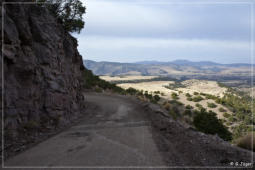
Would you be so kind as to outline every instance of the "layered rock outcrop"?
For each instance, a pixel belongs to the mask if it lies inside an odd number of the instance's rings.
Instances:
[[[77,40],[67,33],[46,8],[39,5],[25,4],[6,4],[4,7],[4,38],[4,46],[3,53],[4,61],[3,65],[4,69],[4,119],[5,135],[18,136],[25,131],[54,127],[67,124],[74,119],[81,113],[84,106],[84,97],[82,94],[82,89],[84,81],[82,77],[82,72],[84,69],[81,56],[77,50]]]

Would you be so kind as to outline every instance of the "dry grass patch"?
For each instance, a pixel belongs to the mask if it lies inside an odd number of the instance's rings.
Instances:
[[[241,147],[242,148],[255,151],[255,132],[251,132],[249,133],[245,136],[238,139],[237,140],[236,142],[237,146]]]
[[[117,84],[117,86],[122,87],[122,88],[127,89],[131,87],[136,89],[139,90],[148,91],[150,93],[154,93],[156,91],[161,91],[159,92],[164,93],[166,99],[167,97],[168,96],[172,94],[170,93],[175,91],[166,88],[163,86],[166,86],[172,83],[175,83],[172,81],[152,81],[150,82],[133,83],[127,83]]]
[[[183,85],[187,87],[183,88],[178,88],[178,90],[180,90],[184,92],[185,93],[189,93],[191,94],[196,93],[196,94],[200,93],[204,93],[213,95],[222,97],[227,90],[228,89],[224,87],[220,87],[216,81],[199,80],[193,79],[191,80],[187,80],[182,82]]]
[[[157,76],[100,76],[100,78],[106,81],[110,81],[108,82],[115,81],[122,81],[137,80],[147,80],[159,77]]]

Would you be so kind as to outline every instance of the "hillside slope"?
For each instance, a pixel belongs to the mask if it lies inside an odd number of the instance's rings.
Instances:
[[[190,75],[211,76],[215,75],[220,76],[249,76],[251,73],[251,64],[220,64],[212,62],[193,62],[185,60],[178,60],[171,62],[166,62],[148,61],[133,63],[106,62],[97,62],[89,60],[84,60],[84,64],[88,69],[92,70],[94,74],[99,75],[110,75],[114,76],[119,75],[133,75],[156,76],[180,75]]]

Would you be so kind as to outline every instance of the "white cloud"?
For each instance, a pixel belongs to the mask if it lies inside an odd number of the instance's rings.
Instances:
[[[250,48],[249,44],[250,34],[250,9],[249,5],[224,4],[190,5],[183,4],[175,5],[161,3],[155,4],[159,1],[143,0],[138,1],[144,3],[132,3],[128,0],[85,0],[87,11],[85,18],[85,28],[80,35],[74,35],[78,38],[79,44],[79,50],[85,59],[99,60],[120,61],[157,60],[163,60],[167,61],[175,59],[208,60],[222,62],[250,62]],[[192,0],[187,0],[184,2],[189,2]]]
[[[86,25],[86,32],[90,33],[107,34],[116,34],[116,35],[120,34],[137,33],[157,31],[166,31],[170,29],[179,29],[176,27],[176,23],[178,20],[177,16],[171,18],[171,15],[165,11],[145,5],[129,4],[125,3],[125,4],[121,3],[111,2],[92,2],[87,2],[87,13],[85,17]]]
[[[87,12],[85,19],[86,24],[82,34],[87,35],[121,36],[130,37],[128,36],[147,37],[195,38],[236,39],[245,39],[249,38],[250,20],[249,5],[232,5],[230,4],[226,5],[208,4],[204,5],[198,4],[187,4],[175,5],[159,3],[158,5],[156,0],[153,5],[149,2],[139,3],[131,3],[127,0],[121,1],[102,1],[86,0]]]
[[[224,49],[234,50],[237,49],[249,50],[249,43],[244,41],[234,41],[202,39],[172,39],[150,38],[127,38],[105,37],[91,36],[87,36],[83,38],[85,39],[81,39],[82,44],[79,46],[83,46],[89,49],[104,49],[113,50],[129,48],[184,48],[182,49],[189,48],[196,48],[198,49],[203,48]]]
[[[98,60],[121,61],[130,62],[144,60],[151,60],[170,61],[174,59],[178,59],[203,60],[207,60],[220,62],[224,63],[231,62],[245,62],[249,61],[250,43],[243,41],[225,41],[221,40],[199,39],[171,39],[149,38],[123,38],[109,37],[87,36],[79,42],[79,50],[83,55],[84,59]]]

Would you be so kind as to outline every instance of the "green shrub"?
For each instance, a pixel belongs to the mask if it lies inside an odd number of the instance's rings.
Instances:
[[[204,100],[204,98],[200,96],[196,96],[194,97],[193,97],[192,101],[197,102],[201,102],[199,101]]]
[[[169,103],[174,104],[181,106],[184,104],[176,100],[170,100]]]
[[[137,94],[139,96],[143,96],[143,91],[141,90],[140,92],[138,89]]]
[[[237,139],[247,134],[247,132],[249,132],[253,130],[251,126],[244,125],[246,124],[242,122],[242,123],[238,125],[233,128],[233,138],[236,139]]]
[[[62,25],[65,30],[69,32],[76,32],[80,33],[81,29],[84,27],[83,14],[85,14],[86,9],[82,2],[79,0],[70,0],[66,1],[56,0],[39,0],[39,2],[47,2],[42,6],[46,6],[48,9],[56,18]]]
[[[177,107],[171,107],[173,108],[169,110],[169,116],[170,114],[175,121],[179,116],[179,111]]]
[[[216,108],[218,106],[213,103],[211,103],[207,102],[207,106],[210,108]]]
[[[228,118],[229,121],[232,122],[236,122],[238,120],[232,115],[231,114]]]
[[[156,95],[153,97],[155,102],[157,103],[160,99],[159,95]]]
[[[160,91],[154,91],[155,94],[160,94]]]
[[[184,108],[191,110],[189,109],[193,109],[194,108],[190,105],[188,105]]]
[[[130,86],[127,90],[126,88],[126,92],[131,95],[136,95],[134,94],[138,93],[138,90],[135,89],[131,87]]]
[[[186,93],[186,97],[193,97],[188,93]]]
[[[223,115],[225,118],[229,118],[231,115],[226,112],[224,112]]]
[[[210,99],[215,100],[218,98],[216,96],[209,94],[204,95],[206,96],[206,99]]]
[[[202,106],[201,104],[197,103],[194,105],[199,108],[203,107]]]
[[[252,116],[246,115],[244,118],[244,120],[245,124],[250,125],[254,124],[253,123],[252,118]]]
[[[152,94],[148,94],[148,91],[145,91],[144,96],[151,101],[153,100],[153,98]]]
[[[226,122],[227,127],[228,126],[230,126],[234,123],[230,122]]]
[[[223,139],[228,141],[232,139],[232,135],[228,130],[216,116],[216,113],[212,112],[201,111],[199,112],[196,111],[196,113],[194,117],[193,123],[197,130],[198,130],[205,133],[210,134],[216,134]]]
[[[173,97],[171,98],[175,100],[179,99],[178,94],[174,92],[170,95]]]
[[[174,90],[178,88],[183,88],[187,87],[180,82],[179,81],[175,81],[175,82],[170,84],[164,87],[166,87],[166,88]],[[169,79],[168,78],[168,80],[169,80]]]
[[[197,92],[192,93],[195,95],[196,95],[200,94]]]
[[[120,87],[119,87],[115,84],[113,84],[101,79],[97,76],[94,75],[91,70],[84,69],[83,74],[84,80],[83,84],[85,89],[93,89],[99,92],[101,92],[103,88],[105,90],[107,89],[112,90],[114,92],[121,94],[126,94],[125,90]],[[101,88],[101,90],[97,89],[100,88]]]
[[[194,100],[190,97],[187,97],[188,102],[189,101],[191,101]]]
[[[220,107],[219,110],[221,112],[226,112],[226,110],[224,108]]]

